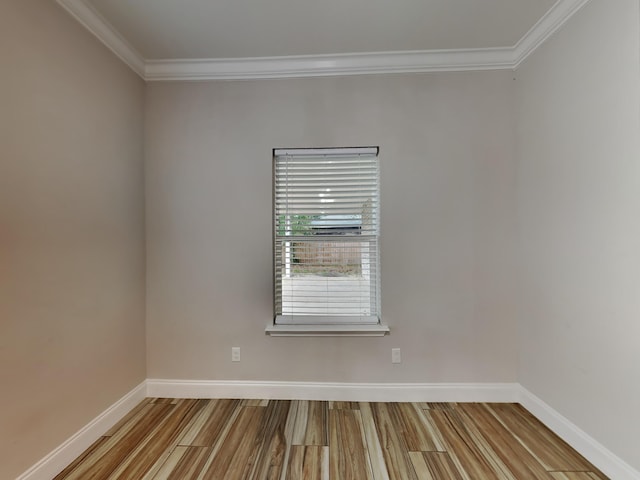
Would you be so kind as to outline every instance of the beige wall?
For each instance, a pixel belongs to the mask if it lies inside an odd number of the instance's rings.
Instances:
[[[148,84],[146,126],[148,374],[150,378],[363,382],[510,382],[516,380],[515,324],[512,288],[513,186],[512,73],[498,72],[225,82]],[[284,147],[358,146],[380,145],[382,177],[382,320],[390,325],[392,334],[385,338],[270,338],[263,331],[272,320],[271,148]],[[403,364],[391,365],[391,347],[402,347]],[[242,363],[230,363],[231,346],[242,347]]]
[[[145,378],[144,297],[144,242],[142,144],[143,82],[51,0],[2,0],[0,8],[0,258],[0,479],[14,478],[52,450]]]
[[[517,75],[518,160],[519,210],[522,265],[519,362],[519,382],[638,470],[640,463],[637,432],[640,421],[640,357],[640,227],[639,16],[637,0],[592,0],[556,35],[529,59]]]

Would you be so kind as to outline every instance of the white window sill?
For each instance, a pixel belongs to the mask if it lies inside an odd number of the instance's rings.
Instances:
[[[295,324],[277,324],[267,326],[265,333],[271,336],[304,336],[308,337],[315,336],[333,337],[340,336],[358,336],[381,337],[389,333],[390,329],[387,325],[379,324],[336,324],[332,325],[326,324],[322,325],[316,324],[309,324],[305,325]]]

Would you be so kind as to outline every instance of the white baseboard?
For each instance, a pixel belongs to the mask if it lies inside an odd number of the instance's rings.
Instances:
[[[519,402],[537,418],[566,442],[609,477],[615,480],[640,480],[640,473],[621,459],[543,401],[520,385]]]
[[[111,406],[63,443],[15,480],[49,480],[54,477],[79,456],[90,446],[146,397],[146,382],[143,382]]]
[[[319,400],[350,401],[394,402],[517,402],[519,387],[517,383],[437,383],[433,384],[345,383],[283,382],[235,381],[201,381],[149,379],[147,383],[147,392],[150,397],[193,398],[225,398]]]

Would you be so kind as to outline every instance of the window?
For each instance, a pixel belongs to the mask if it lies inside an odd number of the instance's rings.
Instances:
[[[379,325],[380,306],[379,279],[379,180],[378,148],[274,149],[274,296],[276,325]]]

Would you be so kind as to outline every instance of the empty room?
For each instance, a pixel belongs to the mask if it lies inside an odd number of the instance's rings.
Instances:
[[[637,0],[101,0],[1,0],[0,15],[0,480],[167,479],[640,480],[640,4]]]

